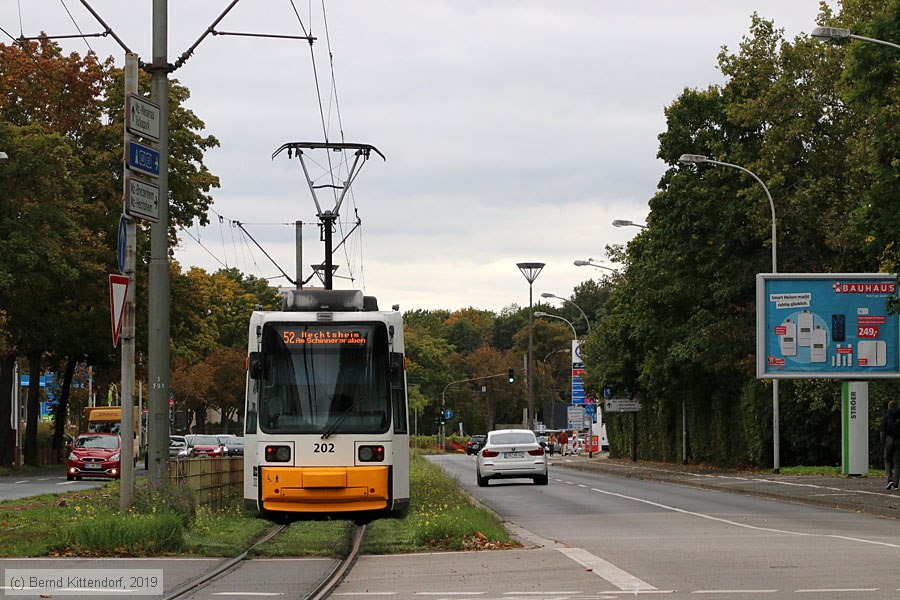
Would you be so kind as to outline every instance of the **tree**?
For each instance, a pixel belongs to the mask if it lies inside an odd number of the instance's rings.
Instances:
[[[114,269],[118,215],[121,211],[121,165],[124,107],[122,71],[112,68],[112,57],[100,62],[94,56],[64,55],[58,45],[47,39],[0,47],[0,141],[11,158],[0,165],[0,219],[5,219],[0,236],[5,251],[28,251],[0,256],[0,312],[5,310],[12,298],[25,298],[4,314],[2,334],[6,351],[15,355],[41,350],[59,367],[87,354],[95,365],[110,364],[113,357],[108,341],[109,308],[106,275]],[[204,123],[183,106],[190,93],[174,81],[170,89],[170,238],[174,240],[175,227],[204,219],[211,200],[208,191],[219,184],[202,163],[203,152],[219,143],[211,136],[199,136]],[[9,460],[9,428],[0,423],[0,465]],[[0,390],[0,415],[9,410],[9,387]],[[139,265],[138,294],[145,294],[146,269]],[[138,341],[146,339],[146,321],[139,312]],[[147,229],[139,226],[139,248],[145,244]],[[140,89],[149,89],[149,76],[141,74]],[[61,445],[61,429],[53,442]]]

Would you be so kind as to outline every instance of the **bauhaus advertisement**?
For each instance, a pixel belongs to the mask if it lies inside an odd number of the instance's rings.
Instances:
[[[897,278],[888,274],[785,274],[757,274],[757,377],[762,379],[797,378],[866,379],[900,377],[900,318],[889,311],[888,300],[897,297]]]

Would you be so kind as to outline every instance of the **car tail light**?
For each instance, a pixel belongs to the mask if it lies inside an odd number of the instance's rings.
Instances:
[[[383,462],[384,460],[385,450],[383,445],[367,445],[365,446],[360,446],[358,450],[358,457],[361,462]]]
[[[544,455],[544,449],[540,447],[534,450],[530,450],[529,449],[528,454],[534,456],[540,456]]]
[[[499,456],[499,452],[485,449],[483,449],[482,452],[482,456],[486,458],[496,457]]]
[[[291,458],[291,450],[289,446],[265,446],[265,460],[268,462],[289,462]]]

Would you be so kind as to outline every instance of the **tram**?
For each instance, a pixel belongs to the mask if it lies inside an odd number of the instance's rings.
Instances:
[[[409,431],[402,317],[396,305],[391,311],[379,311],[376,299],[357,290],[301,289],[286,292],[281,311],[256,311],[250,316],[245,413],[244,506],[265,514],[324,515],[358,513],[403,513],[409,506]]]

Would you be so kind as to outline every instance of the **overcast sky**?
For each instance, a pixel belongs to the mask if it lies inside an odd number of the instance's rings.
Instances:
[[[241,0],[217,26],[217,31],[301,35],[317,37],[311,52],[307,41],[210,35],[172,76],[191,90],[190,107],[222,145],[205,156],[205,163],[222,182],[214,192],[213,225],[184,234],[175,258],[185,267],[195,265],[211,271],[227,265],[258,276],[275,277],[280,272],[232,222],[239,221],[288,275],[295,275],[295,220],[316,224],[316,209],[298,161],[270,155],[284,142],[325,139],[375,145],[388,160],[373,155],[362,168],[340,212],[342,223],[351,223],[356,209],[363,224],[338,252],[335,288],[357,287],[378,298],[382,308],[399,303],[401,310],[472,307],[498,311],[509,304],[528,305],[528,285],[516,262],[546,262],[533,287],[536,302],[544,291],[568,298],[580,282],[605,275],[603,270],[572,265],[577,258],[603,261],[605,245],[626,243],[639,229],[610,225],[615,218],[642,223],[665,165],[657,159],[657,136],[665,130],[664,109],[686,88],[703,88],[722,81],[716,59],[722,45],[735,52],[754,11],[784,29],[789,40],[814,28],[819,0],[634,0],[630,2],[501,0],[324,0],[315,0]],[[0,27],[13,35],[94,33],[103,30],[78,0],[3,0],[0,4]],[[152,0],[88,0],[89,4],[141,60],[151,61]],[[168,61],[174,63],[230,4],[230,0],[169,1]],[[111,37],[59,40],[65,49],[85,53],[89,47],[122,65],[124,52]],[[304,278],[324,256],[317,226],[303,226]],[[320,189],[322,209],[335,206],[329,189]],[[317,165],[328,164],[325,154],[308,154]],[[313,53],[325,126],[319,109]],[[319,184],[325,171],[312,165]],[[285,278],[272,278],[274,285],[289,285]]]

